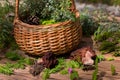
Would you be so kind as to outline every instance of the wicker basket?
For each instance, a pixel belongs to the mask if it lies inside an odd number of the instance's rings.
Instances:
[[[30,54],[35,55],[42,55],[47,52],[52,52],[57,55],[66,53],[77,48],[80,42],[82,35],[82,29],[79,22],[79,11],[78,13],[75,8],[74,1],[72,0],[73,5],[72,5],[71,9],[75,12],[76,16],[78,19],[76,22],[69,21],[61,22],[56,24],[48,25],[30,25],[21,21],[19,18],[18,13],[19,9],[18,5],[19,7],[19,0],[16,0],[15,18],[14,21],[14,36],[16,40],[17,43],[21,49],[22,50]]]

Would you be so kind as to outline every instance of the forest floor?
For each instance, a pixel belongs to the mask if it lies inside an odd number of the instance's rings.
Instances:
[[[103,61],[99,63],[98,64],[98,73],[99,79],[97,80],[120,80],[120,57],[115,57],[110,54],[104,54],[104,57],[107,58],[114,58],[114,60],[112,61]],[[29,71],[30,67],[29,69],[30,66],[29,66],[24,69],[19,69],[15,70],[13,75],[10,75],[0,74],[0,80],[42,80],[41,77],[41,75],[35,76],[35,77],[30,74]],[[77,69],[77,70],[79,74],[80,80],[92,80],[92,75],[94,71],[95,70],[84,71],[80,69]],[[62,75],[59,73],[54,73],[56,74],[51,74],[49,79],[47,80],[70,80],[69,77],[68,73],[67,75]],[[88,46],[86,45],[93,47],[94,47],[93,44],[93,42],[91,38],[85,37],[86,38],[82,38],[82,40],[80,46]],[[5,55],[0,53],[0,64],[4,64],[5,63],[10,61],[3,56]],[[112,75],[111,70],[111,65],[114,65],[116,70],[116,75]],[[96,54],[100,54],[99,51],[96,50]],[[119,20],[120,22],[120,18],[119,17],[115,17]],[[79,6],[77,6],[78,8],[79,10]],[[111,12],[115,12],[114,10]],[[110,10],[112,10],[111,8]]]
[[[107,58],[114,58],[114,60],[112,61],[102,61],[99,63],[98,64],[98,74],[97,74],[99,78],[98,80],[120,80],[120,66],[119,68],[120,64],[120,57],[114,57],[110,54],[105,54],[104,57]],[[41,75],[35,76],[35,77],[30,74],[29,72],[30,66],[29,66],[24,69],[17,69],[15,70],[13,75],[10,75],[0,74],[0,80],[42,80],[41,77]],[[95,70],[84,71],[80,69],[77,69],[77,70],[79,74],[80,80],[92,80],[92,75],[94,71]],[[51,74],[49,79],[47,80],[70,80],[69,77],[68,73],[67,75],[63,75],[59,73],[54,73],[56,74]],[[91,45],[92,48],[93,46],[93,42],[91,38],[85,37],[84,37],[81,42],[80,46],[87,46]],[[111,65],[114,65],[116,70],[116,75],[112,75],[111,69]],[[0,63],[1,64],[7,62],[9,62],[9,60],[3,57],[2,59],[1,57]],[[99,51],[96,51],[96,54],[99,54]],[[0,56],[2,57],[3,55]]]

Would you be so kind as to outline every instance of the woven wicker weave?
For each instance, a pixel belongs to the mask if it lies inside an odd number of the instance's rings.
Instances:
[[[69,21],[61,22],[56,24],[48,25],[30,25],[25,23],[20,20],[19,19],[18,13],[19,9],[19,0],[16,0],[16,8],[15,12],[16,11],[14,22],[14,36],[16,40],[17,43],[21,49],[22,50],[30,54],[35,55],[42,55],[47,52],[53,52],[53,53],[58,55],[61,54],[66,53],[72,50],[77,48],[80,42],[82,35],[82,31],[81,27],[79,23],[79,19],[75,22]],[[72,10],[75,11],[75,8],[74,1],[72,0],[73,4],[72,6]],[[76,13],[76,17],[79,17],[79,15],[77,11]]]

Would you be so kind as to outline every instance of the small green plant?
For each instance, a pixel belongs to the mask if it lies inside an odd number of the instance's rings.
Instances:
[[[99,48],[100,51],[104,51],[105,50],[107,52],[111,52],[115,50],[115,43],[107,41],[103,41]]]
[[[6,53],[5,56],[7,58],[14,61],[18,60],[22,58],[23,57],[18,54],[16,54],[18,53],[14,51],[10,51]]]
[[[116,50],[113,54],[115,57],[120,56],[120,48],[119,46],[117,50],[116,48]]]
[[[16,62],[18,63],[13,64],[13,68],[18,69],[19,68],[23,69],[28,65],[32,65],[34,61],[33,59],[27,58],[21,58],[21,59]]]
[[[13,35],[13,25],[14,13],[13,15],[14,11],[14,6],[10,4],[11,3],[7,0],[5,0],[5,3],[3,7],[1,3],[0,4],[0,49],[10,48],[14,49],[18,48],[14,38]]]
[[[83,63],[80,63],[76,61],[71,60],[66,62],[65,63],[65,59],[61,58],[60,59],[59,57],[58,62],[59,60],[58,65],[54,66],[56,67],[52,69],[51,68],[50,73],[55,73],[61,71],[62,69],[64,73],[64,69],[66,72],[66,69],[71,68],[80,68],[82,64]]]
[[[65,59],[63,58],[59,58],[58,61],[58,65],[54,66],[56,67],[50,70],[50,74],[53,73],[59,72],[60,70],[64,68],[65,63]]]
[[[84,13],[83,14],[79,13],[81,14],[80,17],[80,22],[82,27],[83,33],[84,35],[89,36],[94,34],[95,30],[97,30],[98,26],[97,22],[89,15]]]
[[[44,69],[42,76],[42,80],[47,80],[50,76],[49,70],[50,72],[50,70],[46,68],[47,69]]]
[[[110,57],[106,59],[109,61],[113,61],[115,59],[111,57]]]
[[[56,67],[50,70],[50,74],[53,73],[59,72],[63,67],[64,66],[59,64],[55,66]]]
[[[101,23],[99,27],[95,33],[94,34],[94,40],[96,44],[98,49],[103,53],[107,53],[111,52],[115,54],[112,54],[116,56],[118,55],[118,56],[120,55],[116,53],[120,52],[118,51],[120,48],[119,44],[120,30],[119,32],[120,28],[120,24],[116,22],[104,22],[102,23]]]
[[[83,64],[76,61],[72,60],[71,60],[67,62],[66,61],[65,67],[70,68],[81,68],[79,67]]]
[[[96,58],[95,63],[95,70],[92,75],[92,80],[97,80],[98,76],[97,78],[98,70],[98,58]]]
[[[100,25],[97,30],[94,34],[94,40],[99,41],[100,41],[100,42],[105,40],[112,36],[110,31],[109,33],[107,29],[105,30],[104,28],[106,27],[104,27],[101,25]]]
[[[0,63],[0,73],[1,73],[5,74],[10,75],[14,73],[13,70],[12,68],[11,70],[11,65],[10,64],[2,65]]]
[[[79,76],[78,72],[74,70],[71,68],[69,68],[69,70],[70,80],[79,80]]]
[[[65,59],[63,58],[59,58],[58,61],[58,65],[54,66],[56,67],[52,69],[45,69],[45,71],[43,71],[43,80],[45,80],[50,77],[47,77],[51,75],[50,74],[58,72],[60,72],[60,74],[64,75],[69,73],[69,71],[70,67],[73,71],[72,72],[70,75],[70,79],[73,80],[73,78],[76,78],[76,80],[79,76],[77,72],[78,71],[73,70],[75,68],[79,68],[83,65],[82,64],[77,62],[78,61],[69,60],[71,61],[65,61]]]
[[[78,61],[71,60],[67,62],[66,62],[64,66],[64,69],[59,72],[64,75],[64,74],[68,74],[68,69],[70,68],[74,68],[72,69],[77,68],[81,68],[82,64],[83,63],[76,62]]]
[[[66,69],[71,68],[80,68],[82,64],[83,63],[80,63],[76,61],[72,60],[68,61],[66,61],[66,63],[64,58],[59,58],[58,61],[58,65],[54,66],[56,67],[52,69],[50,69],[50,73],[55,73],[61,71],[62,69],[64,73],[64,69],[66,72]]]
[[[116,75],[116,70],[114,65],[111,65],[111,71],[112,75]]]
[[[0,67],[0,73],[7,74],[5,75],[10,75],[14,73],[14,69],[19,69],[19,68],[23,69],[28,65],[29,65],[33,64],[33,60],[29,58],[22,58],[15,63],[7,63],[4,65],[1,64]]]
[[[98,61],[104,61],[105,59],[103,55],[101,54],[99,55],[97,55]]]
[[[120,52],[116,52],[112,55],[116,57],[120,56]]]
[[[68,74],[68,68],[66,68],[62,70],[61,69],[60,74],[64,75]]]

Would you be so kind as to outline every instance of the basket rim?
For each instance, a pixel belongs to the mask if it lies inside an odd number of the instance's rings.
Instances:
[[[70,21],[60,22],[52,24],[44,25],[32,25],[24,22],[18,19],[15,19],[14,24],[14,26],[17,24],[24,26],[28,28],[29,28],[42,27],[40,28],[44,27],[43,28],[56,27],[62,26],[72,23],[72,21],[68,20]]]
[[[14,24],[13,22],[14,26],[17,24],[24,26],[28,28],[33,28],[37,27],[40,28],[38,27],[43,28],[48,28],[52,27],[53,28],[54,27],[65,26],[65,25],[73,23],[74,22],[70,20],[62,22],[58,22],[53,24],[43,25],[33,25],[26,23],[22,21],[18,18],[14,18]],[[79,15],[79,11],[77,9],[75,12],[76,19],[78,19],[80,14]]]

